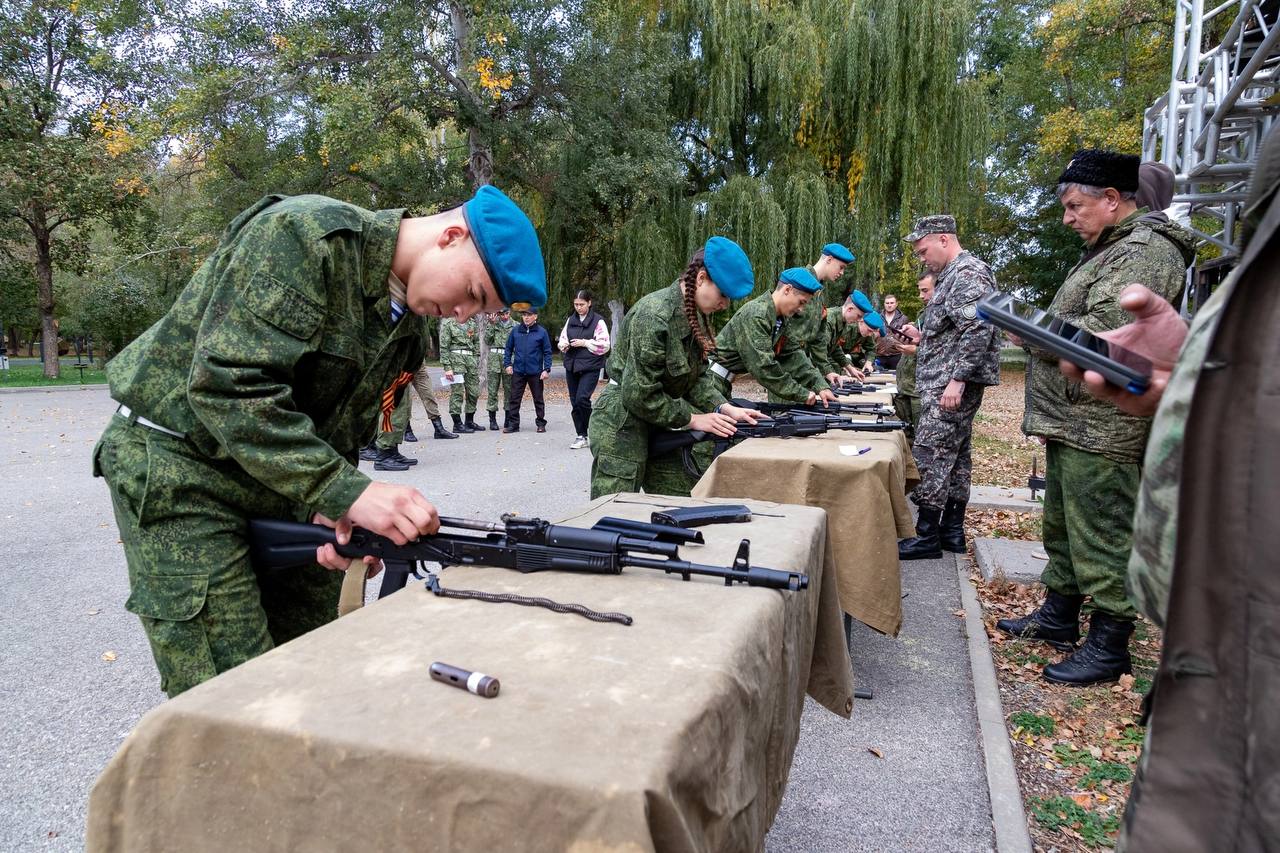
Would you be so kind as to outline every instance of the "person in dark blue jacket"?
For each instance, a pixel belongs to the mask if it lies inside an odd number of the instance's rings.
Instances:
[[[504,434],[519,432],[520,425],[520,410],[526,386],[531,389],[535,408],[537,433],[546,432],[546,424],[543,392],[544,382],[549,375],[552,361],[552,348],[549,335],[543,327],[537,324],[538,313],[536,307],[524,310],[521,324],[512,331],[506,342],[503,361],[505,371],[512,376],[512,382]]]

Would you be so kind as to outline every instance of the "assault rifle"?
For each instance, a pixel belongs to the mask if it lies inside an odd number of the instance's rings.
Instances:
[[[820,404],[758,402],[739,398],[734,398],[729,401],[735,406],[757,410],[763,414],[771,416],[796,412],[807,414],[834,415],[883,416],[887,417],[895,414],[894,410],[882,403],[833,401],[824,406]]]
[[[751,566],[749,560],[749,540],[742,539],[731,568],[681,561],[676,543],[634,537],[614,531],[552,524],[544,520],[504,514],[500,523],[441,517],[442,531],[403,545],[364,529],[354,528],[348,544],[338,545],[334,529],[322,525],[263,519],[250,520],[251,560],[261,569],[291,568],[314,564],[316,548],[331,543],[342,557],[353,558],[372,556],[387,561],[413,564],[419,572],[427,574],[428,588],[443,596],[437,577],[421,568],[424,561],[450,565],[483,565],[514,569],[525,574],[549,569],[602,574],[620,574],[625,566],[647,568],[681,576],[687,582],[693,574],[722,578],[727,586],[737,583],[776,589],[805,590],[810,580],[804,573]],[[443,527],[485,531],[484,536],[445,532]]]
[[[736,432],[732,436],[724,437],[697,430],[671,431],[656,431],[650,434],[648,454],[652,457],[674,452],[680,452],[685,471],[696,478],[704,473],[693,457],[693,447],[702,442],[713,441],[712,460],[723,452],[732,444],[745,439],[778,437],[785,438],[815,436],[831,431],[889,432],[904,429],[907,424],[898,420],[889,420],[880,415],[871,421],[858,421],[847,417],[799,412],[788,412],[761,419],[755,425],[741,420],[735,424]]]

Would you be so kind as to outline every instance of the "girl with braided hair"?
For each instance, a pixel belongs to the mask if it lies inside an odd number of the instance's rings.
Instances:
[[[730,405],[712,380],[706,359],[716,349],[709,316],[727,307],[730,300],[747,297],[754,285],[753,271],[745,253],[733,240],[714,236],[693,256],[681,277],[670,286],[642,297],[625,317],[608,361],[609,384],[594,405],[588,435],[593,457],[591,495],[642,491],[672,495],[689,495],[695,481],[686,470],[678,453],[649,458],[649,439],[651,431],[693,429],[727,437],[734,433],[737,420],[755,423],[759,413]]]

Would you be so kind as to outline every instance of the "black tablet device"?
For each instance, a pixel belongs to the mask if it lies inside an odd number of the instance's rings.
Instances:
[[[1053,314],[1024,303],[1005,293],[995,293],[980,299],[976,310],[983,320],[1019,337],[1029,344],[1048,351],[1082,368],[1099,373],[1111,384],[1137,395],[1143,394],[1149,386],[1153,369],[1149,359],[1077,327]]]

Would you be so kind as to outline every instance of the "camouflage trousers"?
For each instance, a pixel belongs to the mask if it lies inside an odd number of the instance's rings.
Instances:
[[[414,390],[422,401],[429,418],[440,419],[440,411],[436,401],[427,368],[425,364],[416,373],[410,385],[405,388],[400,401],[393,412],[391,420],[392,431],[381,431],[382,413],[378,413],[378,433],[375,445],[382,449],[389,449],[403,442],[406,429],[411,421],[412,403],[410,388]]]
[[[946,411],[939,406],[940,392],[921,397],[921,412],[913,441],[912,452],[922,480],[912,494],[912,499],[920,506],[942,509],[949,499],[967,502],[969,498],[972,468],[971,460],[972,424],[983,397],[985,386],[969,383],[965,387],[958,410]]]
[[[488,412],[495,413],[500,409],[504,411],[508,408],[512,376],[506,373],[502,365],[501,357],[491,353],[486,388],[487,401],[486,406]],[[497,365],[496,370],[494,366],[495,360]]]
[[[650,459],[648,451],[649,434],[653,428],[630,413],[623,407],[619,387],[610,383],[595,401],[588,429],[589,444],[593,458],[591,473],[591,498],[621,492],[644,492],[669,495],[689,495],[697,480],[686,470],[679,454],[670,454]]]
[[[456,353],[452,353],[449,358],[455,373],[461,373],[465,381],[450,386],[449,407],[450,414],[456,416],[464,414],[473,415],[477,408],[479,391],[478,360],[475,355]]]
[[[170,697],[336,618],[342,575],[314,565],[302,570],[256,572],[249,560],[247,521],[250,517],[297,518],[296,507],[230,463],[206,459],[187,442],[114,417],[94,450],[94,475],[103,477],[108,486],[128,567],[130,594],[124,607],[140,618],[161,678],[161,687]]]
[[[897,418],[907,425],[904,431],[909,442],[914,443],[915,432],[918,427],[921,413],[921,402],[918,396],[895,394],[893,398],[893,406]]]
[[[1132,526],[1140,475],[1140,463],[1122,463],[1051,440],[1046,447],[1046,464],[1043,529],[1044,548],[1049,558],[1040,578],[1046,587],[1061,594],[1091,596],[1093,608],[1119,619],[1134,619],[1137,610],[1125,587],[1132,536]]]

